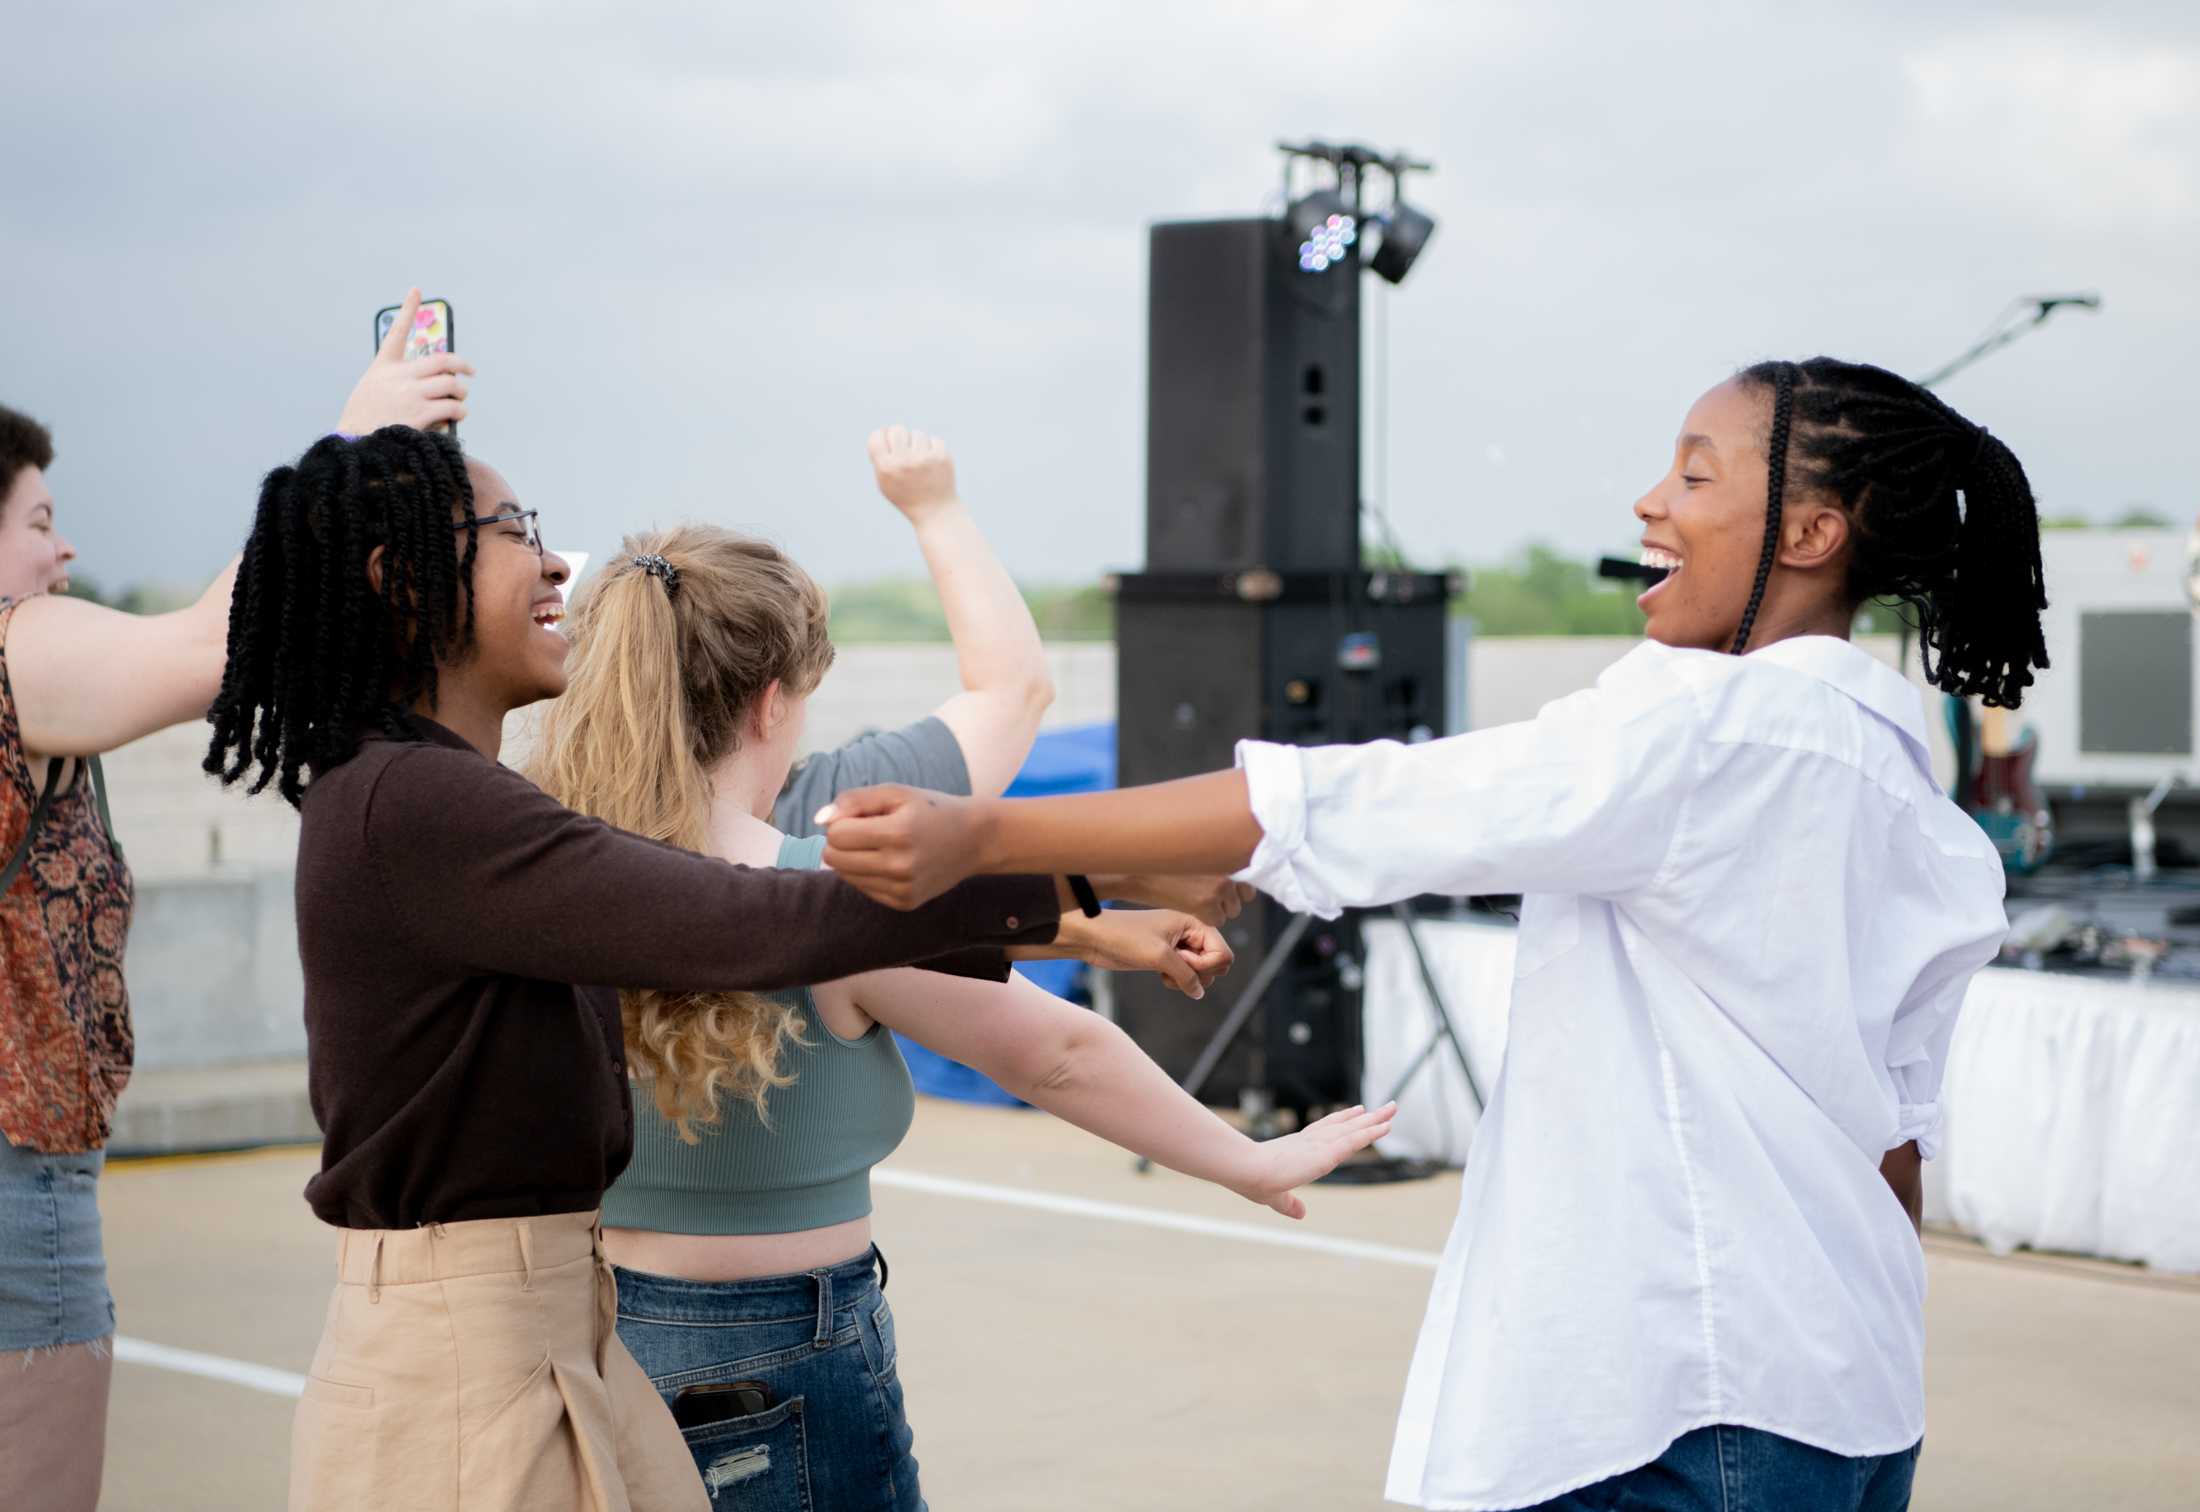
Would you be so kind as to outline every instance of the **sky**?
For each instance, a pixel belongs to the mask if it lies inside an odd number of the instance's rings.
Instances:
[[[1151,222],[1272,212],[1283,136],[1360,140],[1434,161],[1408,191],[1439,228],[1403,286],[1367,285],[1387,335],[1387,413],[1369,416],[1367,485],[1417,564],[1495,562],[1535,539],[1584,555],[1632,543],[1631,502],[1660,476],[1689,403],[1744,363],[1824,351],[1920,374],[1965,348],[2021,295],[2098,289],[2100,313],[2067,312],[1941,390],[2018,451],[2047,512],[2108,517],[2142,504],[2182,521],[2199,509],[2200,6],[1842,0],[1806,7],[1735,3],[1117,3],[1081,6],[926,0],[877,5],[54,3],[0,0],[0,272],[6,287],[0,401],[49,422],[60,452],[50,478],[85,573],[105,585],[203,581],[240,545],[259,477],[329,429],[369,352],[372,313],[414,283],[454,304],[459,348],[480,367],[464,438],[542,512],[552,545],[604,554],[628,528],[700,517],[770,534],[828,583],[922,571],[912,540],[868,483],[866,432],[898,420],[948,437],[971,505],[1013,571],[1030,582],[1071,582],[1143,562],[1145,242]]]

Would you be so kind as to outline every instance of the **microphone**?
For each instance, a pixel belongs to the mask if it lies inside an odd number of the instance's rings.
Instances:
[[[1596,574],[1599,578],[1655,583],[1663,580],[1669,574],[1667,569],[1645,565],[1640,562],[1606,556],[1597,563]]]

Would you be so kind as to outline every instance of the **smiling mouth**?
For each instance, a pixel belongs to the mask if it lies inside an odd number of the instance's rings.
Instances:
[[[557,631],[564,616],[562,608],[556,607],[541,607],[536,610],[532,617],[537,626],[546,630]]]
[[[1659,548],[1644,547],[1640,555],[1640,565],[1651,573],[1650,586],[1652,590],[1662,586],[1680,573],[1684,566],[1683,559],[1672,553]]]

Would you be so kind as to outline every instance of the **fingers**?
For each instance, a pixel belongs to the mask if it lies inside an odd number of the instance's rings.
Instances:
[[[443,423],[455,424],[466,418],[468,411],[462,400],[453,398],[435,400],[428,403],[421,409],[424,418],[419,428],[424,429]]]
[[[823,829],[853,819],[878,816],[893,813],[906,806],[913,790],[897,785],[882,785],[849,790],[838,795],[832,803],[819,810],[813,820]]]
[[[471,376],[475,374],[475,367],[454,352],[444,351],[429,354],[417,360],[412,371],[424,376],[434,376],[446,374],[460,374]]]
[[[401,359],[422,299],[421,291],[415,287],[410,289],[400,306],[397,316],[386,333],[377,354],[377,360],[395,363]]]
[[[1169,986],[1195,1001],[1204,997],[1204,986],[1198,973],[1181,952],[1173,949],[1164,949],[1155,963],[1155,968]]]
[[[909,881],[913,870],[913,861],[907,841],[895,815],[879,818],[853,819],[842,818],[834,821],[826,829],[829,852],[845,857],[850,864],[849,870],[889,881]]]
[[[1294,1191],[1287,1191],[1276,1195],[1267,1204],[1283,1216],[1296,1220],[1305,1218],[1306,1206]]]
[[[919,906],[920,900],[908,884],[886,881],[852,872],[842,863],[846,858],[836,859],[829,846],[823,855],[823,864],[872,901],[899,911],[909,911]]]

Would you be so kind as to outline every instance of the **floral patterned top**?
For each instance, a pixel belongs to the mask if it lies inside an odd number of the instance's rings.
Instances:
[[[134,901],[133,880],[99,818],[87,773],[82,764],[51,803],[29,857],[0,904],[0,1132],[15,1146],[52,1154],[101,1148],[110,1133],[116,1099],[129,1079],[134,1042],[123,975],[124,949]],[[5,639],[15,605],[0,600],[0,867],[19,849],[45,775],[26,758],[5,660]]]

